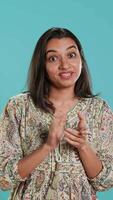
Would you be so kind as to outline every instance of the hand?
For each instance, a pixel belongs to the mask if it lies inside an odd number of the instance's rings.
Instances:
[[[54,150],[58,145],[60,141],[64,135],[64,129],[66,121],[66,111],[65,111],[62,109],[58,109],[57,111],[56,109],[55,115],[54,113],[52,124],[51,124],[48,136],[46,143],[51,149],[52,150]]]
[[[68,143],[75,147],[80,151],[81,150],[86,146],[88,145],[87,136],[88,132],[87,123],[86,125],[85,115],[83,113],[79,112],[78,114],[79,120],[78,126],[76,130],[74,129],[70,129],[72,128],[65,129],[65,133],[64,138]]]

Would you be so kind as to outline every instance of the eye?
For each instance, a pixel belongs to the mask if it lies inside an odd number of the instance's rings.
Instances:
[[[75,58],[76,57],[76,53],[74,52],[70,52],[69,54],[68,52],[68,57],[71,58]]]
[[[58,58],[57,56],[51,56],[46,59],[50,62],[56,62]]]

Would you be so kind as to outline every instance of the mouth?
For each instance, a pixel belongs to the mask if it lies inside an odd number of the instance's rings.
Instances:
[[[73,76],[73,72],[62,72],[60,73],[59,74],[60,78],[65,79],[69,79]]]

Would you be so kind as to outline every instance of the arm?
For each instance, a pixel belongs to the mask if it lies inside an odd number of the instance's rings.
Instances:
[[[88,177],[89,178],[93,178],[99,174],[99,173],[102,169],[102,163],[98,157],[97,157],[96,153],[92,148],[89,143],[88,143],[83,135],[79,133],[80,132],[75,130],[69,129],[67,129],[65,134],[65,138],[67,141],[68,142],[72,145],[76,147],[79,153],[80,158],[84,167],[84,169]]]
[[[63,134],[65,122],[66,120],[66,113],[61,114],[59,111],[57,111],[53,119],[52,123],[50,127],[49,134],[46,143],[43,145],[38,149],[33,152],[29,155],[20,160],[18,164],[18,171],[21,177],[24,178],[28,176],[46,157],[52,151],[56,148],[59,143],[59,142],[61,139]]]
[[[65,138],[69,143],[77,148],[82,162],[85,170],[88,177],[88,179],[94,188],[98,191],[102,191],[108,188],[113,187],[113,116],[112,112],[105,102],[104,104],[103,102],[103,107],[101,111],[101,120],[100,127],[98,131],[97,144],[98,147],[97,154],[93,149],[87,142],[86,137],[87,131],[83,130],[82,132],[82,129],[86,129],[85,119],[81,119],[79,123],[78,131],[73,130],[71,129],[67,129],[65,133]]]
[[[110,108],[106,103],[107,102],[103,102],[103,105],[101,110],[101,114],[100,119],[101,117],[99,128],[97,142],[97,147],[98,145],[97,151],[97,155],[99,159],[100,160],[101,160],[103,167],[99,174],[96,177],[92,178],[89,179],[90,182],[97,191],[103,191],[112,187],[113,187],[113,113]]]
[[[19,159],[18,167],[18,171],[21,177],[21,178],[25,179],[24,178],[28,177],[30,173],[32,173],[33,170],[46,158],[51,151],[51,148],[46,144],[43,145],[43,146],[33,152],[29,155],[20,160]]]
[[[20,124],[21,120],[21,110],[17,103],[16,103],[14,99],[10,99],[8,103],[5,109],[5,110],[1,116],[0,121],[0,172],[2,173],[2,177],[7,177],[7,181],[10,183],[11,187],[15,187],[17,185],[21,182],[26,180],[26,179],[39,164],[48,156],[50,152],[56,148],[62,136],[66,117],[62,117],[62,115],[55,118],[55,116],[51,126],[50,129],[46,144],[45,144],[41,147],[33,152],[29,155],[25,157],[24,156],[21,146],[21,141],[19,129]]]
[[[19,129],[21,118],[20,108],[19,107],[18,108],[14,99],[10,99],[3,113],[0,118],[0,187],[4,190],[11,189],[11,187],[14,187],[22,181],[25,181],[26,179],[35,168],[44,160],[46,156],[50,153],[51,149],[48,145],[44,145],[39,149],[36,150],[29,155],[23,158],[23,154],[21,146],[21,140],[20,136]]]
[[[88,131],[86,122],[85,117],[82,113],[78,112],[79,121],[78,125],[77,130],[67,129],[65,135],[65,139],[72,145],[76,147],[79,153],[80,158],[84,167],[84,169],[88,177],[89,178],[93,178],[99,174],[99,173],[102,169],[102,164],[98,157],[97,156],[95,152],[90,145],[87,139],[87,137]]]
[[[100,172],[102,169],[103,168],[102,163],[98,157],[97,156],[95,152],[89,144],[85,144],[87,145],[84,145],[84,147],[78,150],[80,157],[80,158],[82,162],[86,173],[89,179],[91,178],[95,178]]]
[[[23,153],[21,147],[21,140],[19,134],[19,125],[21,117],[21,115],[18,109],[14,99],[10,99],[4,110],[4,111],[0,117],[0,166],[1,180],[3,177],[3,181],[5,179],[9,184],[9,188],[13,187],[19,183],[21,181],[23,181],[19,175],[18,172],[17,167],[18,169],[18,161],[23,157]],[[7,187],[4,187],[4,183],[3,186],[3,188],[0,186],[2,189],[7,189]]]

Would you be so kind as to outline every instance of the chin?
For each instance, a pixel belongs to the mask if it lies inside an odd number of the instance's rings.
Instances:
[[[72,81],[68,81],[61,83],[59,83],[59,86],[64,87],[74,87],[76,82],[75,79],[72,83]]]
[[[75,84],[76,83],[72,84],[63,84],[57,85],[57,88],[61,89],[72,88],[73,87],[74,89]]]

